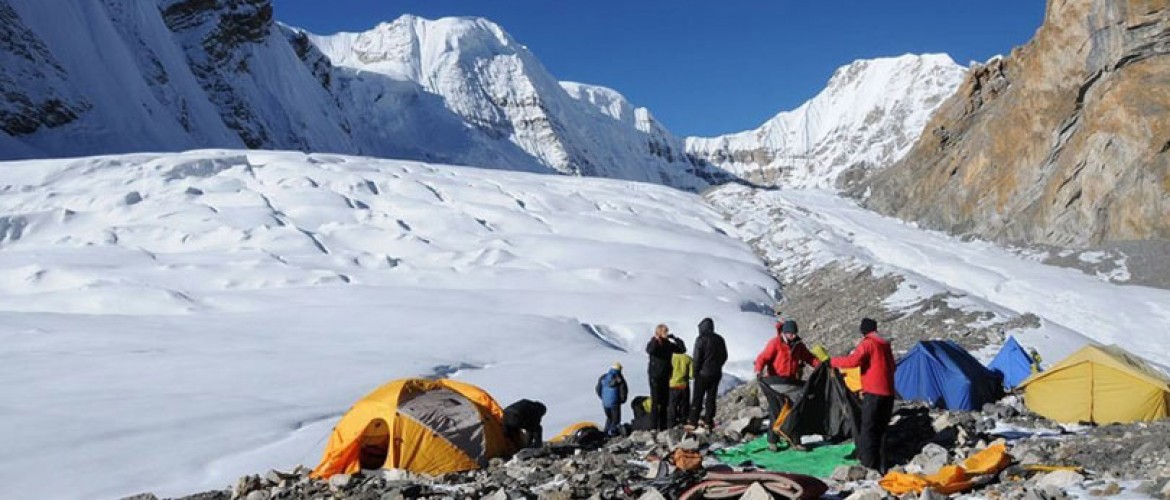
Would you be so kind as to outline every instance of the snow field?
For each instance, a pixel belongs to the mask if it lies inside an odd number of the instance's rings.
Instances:
[[[226,486],[241,475],[301,464],[315,465],[333,422],[358,398],[384,382],[403,376],[448,375],[481,385],[505,405],[524,396],[548,402],[547,434],[573,422],[603,417],[592,386],[614,360],[624,363],[633,394],[646,393],[644,345],[656,323],[664,322],[691,346],[699,319],[710,315],[729,342],[733,368],[743,371],[768,333],[776,284],[731,226],[696,196],[656,185],[474,169],[352,157],[274,152],[198,151],[178,154],[151,154],[4,163],[0,172],[0,291],[0,341],[5,347],[0,365],[0,429],[6,429],[0,463],[5,498],[106,498],[146,491],[170,496]]]

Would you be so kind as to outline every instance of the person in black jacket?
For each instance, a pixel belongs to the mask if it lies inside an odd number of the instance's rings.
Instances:
[[[522,399],[504,408],[503,425],[505,436],[518,448],[538,448],[543,445],[542,432],[542,420],[547,410],[543,403],[526,399]]]
[[[667,404],[669,400],[669,382],[672,372],[672,358],[674,353],[686,353],[686,348],[682,340],[670,334],[667,325],[660,324],[656,327],[654,335],[647,344],[646,351],[649,356],[648,372],[652,406],[651,415],[654,430],[664,430],[668,429],[667,412]]]
[[[728,354],[724,338],[714,331],[714,321],[710,318],[704,318],[698,325],[699,335],[695,342],[693,358],[694,380],[694,390],[689,422],[692,426],[700,424],[700,413],[703,412],[702,424],[713,427],[716,410],[716,402],[718,387],[722,376],[723,366],[727,360]]]

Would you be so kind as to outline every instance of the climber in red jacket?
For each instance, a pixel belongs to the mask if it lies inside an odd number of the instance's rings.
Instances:
[[[849,356],[831,358],[831,366],[835,368],[845,368],[860,367],[863,396],[861,408],[861,427],[855,440],[858,457],[863,466],[885,473],[884,438],[892,414],[894,398],[894,376],[895,364],[890,343],[878,335],[876,320],[865,318],[861,321],[860,329],[863,339]]]

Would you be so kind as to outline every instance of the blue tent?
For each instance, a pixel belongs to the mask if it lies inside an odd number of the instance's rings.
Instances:
[[[936,407],[954,410],[971,410],[981,408],[983,404],[998,400],[1003,393],[998,374],[988,369],[961,347],[952,341],[924,341],[919,343],[897,362],[895,374],[895,389],[902,399],[923,401]]]
[[[1009,337],[999,352],[990,364],[988,368],[1001,374],[1005,388],[1012,389],[1032,374],[1033,359],[1013,337]]]

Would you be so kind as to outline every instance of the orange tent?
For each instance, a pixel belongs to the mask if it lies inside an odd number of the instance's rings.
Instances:
[[[488,459],[510,453],[513,447],[504,436],[502,425],[503,410],[491,396],[478,387],[448,379],[434,380],[414,378],[397,380],[383,385],[356,402],[335,426],[321,461],[311,474],[315,478],[327,478],[335,474],[356,472],[360,469],[393,468],[431,475],[474,469],[486,464]]]
[[[930,487],[942,494],[948,495],[970,489],[975,483],[975,478],[979,476],[998,473],[1010,463],[1011,459],[1004,444],[997,443],[967,459],[962,466],[949,465],[942,467],[936,474],[926,475],[889,472],[879,482],[880,487],[899,497],[908,492],[921,493],[925,488]]]

